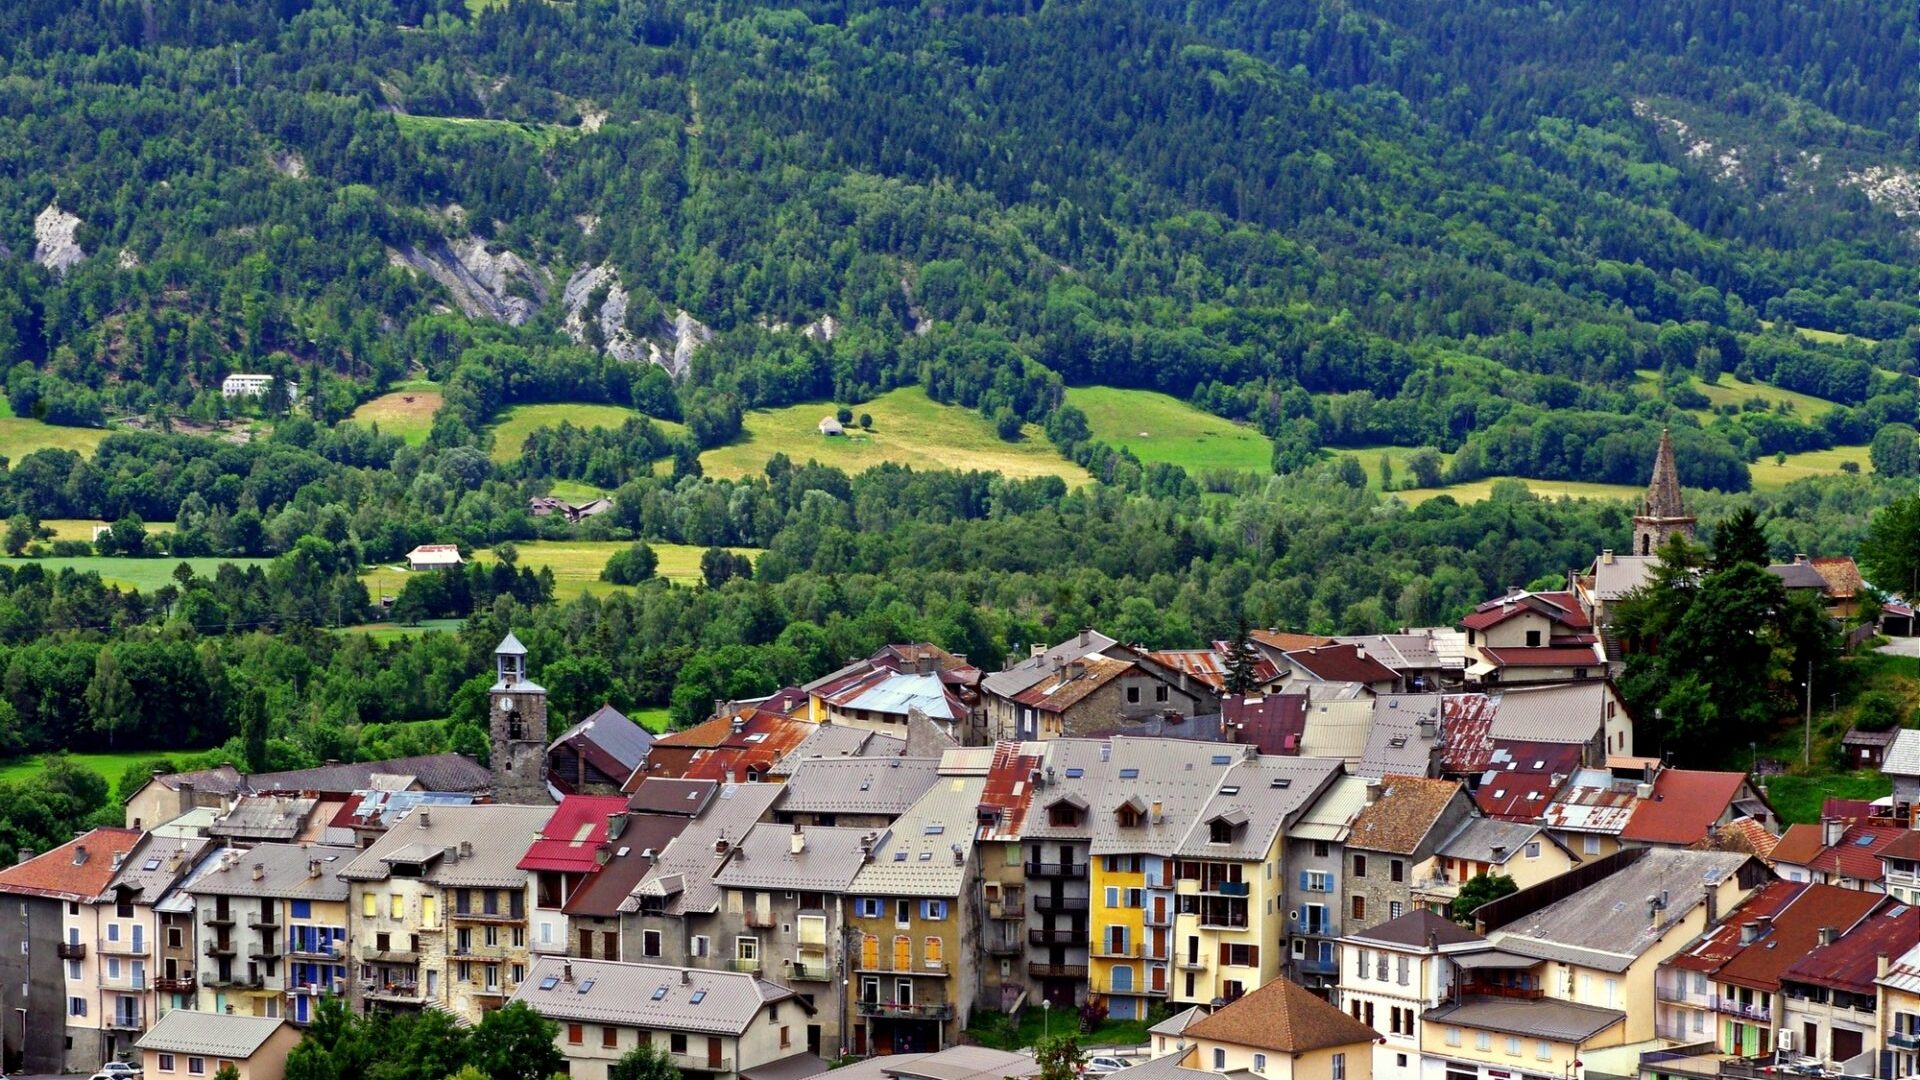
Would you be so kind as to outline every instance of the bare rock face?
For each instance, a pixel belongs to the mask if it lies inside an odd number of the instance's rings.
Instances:
[[[712,331],[686,311],[679,311],[672,324],[673,349],[672,363],[668,365],[668,371],[677,378],[685,375],[689,369],[693,352],[712,339]]]
[[[1898,217],[1907,218],[1920,214],[1920,175],[1894,166],[1873,165],[1861,170],[1848,172],[1842,183],[1861,189],[1870,201],[1889,210]]]
[[[803,336],[820,340],[828,343],[832,342],[841,330],[841,325],[836,318],[829,313],[802,328],[801,332]]]
[[[138,270],[142,264],[137,254],[130,249],[123,248],[118,251],[116,262],[117,268],[124,271]]]
[[[454,243],[438,239],[424,251],[411,245],[394,250],[393,258],[445,286],[462,312],[473,318],[487,318],[517,326],[523,323],[548,300],[551,284],[545,271],[530,266],[516,254],[504,248],[494,252],[480,238],[468,237]]]
[[[302,155],[292,150],[273,151],[269,157],[269,163],[274,170],[281,175],[293,179],[300,179],[307,176],[307,167]]]
[[[563,290],[562,305],[566,313],[561,329],[577,344],[587,344],[587,327],[590,323],[598,328],[602,351],[613,358],[627,362],[639,362],[646,358],[646,348],[625,325],[630,293],[621,286],[618,272],[609,265],[581,269],[570,278]],[[604,286],[606,290],[604,299],[595,311],[588,310],[592,296]]]
[[[76,215],[63,211],[55,204],[49,204],[35,219],[35,246],[33,261],[60,276],[85,259],[86,254],[77,242],[76,234],[83,221]]]

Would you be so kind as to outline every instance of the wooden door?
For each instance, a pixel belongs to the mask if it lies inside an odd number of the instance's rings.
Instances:
[[[709,1069],[720,1070],[723,1065],[723,1043],[721,1037],[709,1036],[707,1042],[707,1062]]]

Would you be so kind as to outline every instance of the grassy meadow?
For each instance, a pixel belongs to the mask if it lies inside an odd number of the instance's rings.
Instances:
[[[1270,473],[1272,453],[1270,441],[1257,430],[1206,412],[1173,397],[1150,391],[1095,386],[1068,388],[1065,399],[1085,413],[1094,436],[1105,443],[1128,449],[1145,464],[1164,463],[1179,465],[1192,473],[1218,469]]]
[[[67,755],[75,764],[104,778],[110,787],[115,787],[126,769],[139,762],[161,755],[180,756],[202,752],[203,748],[186,750],[148,750],[94,753],[74,753]],[[22,780],[35,774],[42,768],[43,758],[37,755],[0,760],[0,782]],[[116,793],[122,796],[131,793]]]
[[[1764,456],[1750,465],[1753,489],[1757,491],[1771,491],[1780,489],[1795,480],[1807,477],[1833,474],[1840,471],[1841,464],[1850,461],[1856,463],[1862,473],[1871,471],[1868,446],[1843,446],[1788,455],[1784,464],[1778,464],[1773,456]]]
[[[149,592],[173,583],[173,572],[181,562],[189,563],[197,574],[212,576],[222,564],[232,564],[243,567],[268,565],[271,559],[238,557],[204,557],[182,558],[166,557],[82,556],[80,557],[0,558],[0,564],[16,567],[30,564],[39,566],[51,574],[70,568],[80,572],[96,571],[107,585]]]
[[[628,420],[643,417],[643,413],[633,408],[615,405],[582,403],[539,403],[513,406],[502,410],[493,428],[494,444],[490,455],[495,462],[508,462],[519,458],[527,436],[540,427],[556,427],[564,420],[579,428],[616,428]],[[669,435],[684,432],[684,426],[676,422],[653,418],[653,422]]]
[[[1481,501],[1491,497],[1493,485],[1502,480],[1515,479],[1523,482],[1534,495],[1544,498],[1603,499],[1635,501],[1644,495],[1645,488],[1641,486],[1577,481],[1546,480],[1518,477],[1490,477],[1472,481],[1431,488],[1407,489],[1392,492],[1394,496],[1413,506],[1439,495],[1448,495],[1463,503]]]
[[[835,415],[835,404],[814,403],[746,413],[742,438],[703,453],[700,459],[707,475],[729,479],[759,474],[773,454],[781,451],[798,464],[810,460],[856,473],[887,461],[921,470],[983,470],[1021,479],[1047,475],[1060,476],[1073,486],[1088,481],[1088,473],[1061,456],[1036,425],[1026,424],[1021,441],[1010,443],[999,439],[990,422],[974,410],[933,402],[920,387],[904,387],[851,407],[856,417],[865,412],[874,418],[873,430],[864,432],[849,424],[846,437],[821,436],[816,428],[821,418]]]
[[[362,403],[351,416],[350,420],[365,425],[377,425],[382,433],[400,436],[408,445],[418,445],[425,441],[431,430],[433,415],[442,404],[443,398],[436,384],[427,380],[412,380],[394,384],[388,393]]]
[[[533,541],[516,544],[520,566],[551,569],[555,579],[555,598],[565,601],[586,594],[603,595],[628,588],[601,581],[599,575],[611,554],[630,545],[629,541]],[[690,585],[701,582],[700,558],[706,549],[700,546],[649,542],[658,557],[657,576],[675,584]],[[399,594],[410,572],[385,564],[363,570],[360,576],[373,596]],[[474,560],[488,564],[497,558],[491,548],[475,552]],[[756,557],[758,549],[730,548],[734,552]]]

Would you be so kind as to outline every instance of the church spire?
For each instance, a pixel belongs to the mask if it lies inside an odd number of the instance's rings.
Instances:
[[[1663,428],[1650,481],[1640,513],[1633,518],[1635,552],[1642,556],[1655,554],[1669,537],[1677,533],[1694,538],[1696,520],[1685,507],[1678,477],[1670,431]]]

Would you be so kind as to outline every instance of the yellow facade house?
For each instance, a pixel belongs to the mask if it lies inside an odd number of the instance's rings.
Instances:
[[[1375,1031],[1287,979],[1276,979],[1216,1011],[1187,1023],[1177,1036],[1173,1053],[1125,1073],[1167,1072],[1169,1067],[1219,1074],[1247,1074],[1267,1080],[1371,1080]]]
[[[148,1080],[202,1080],[216,1076],[223,1067],[232,1066],[240,1080],[283,1080],[288,1054],[300,1040],[300,1034],[283,1020],[176,1008],[167,1014],[137,1043],[143,1075]]]

